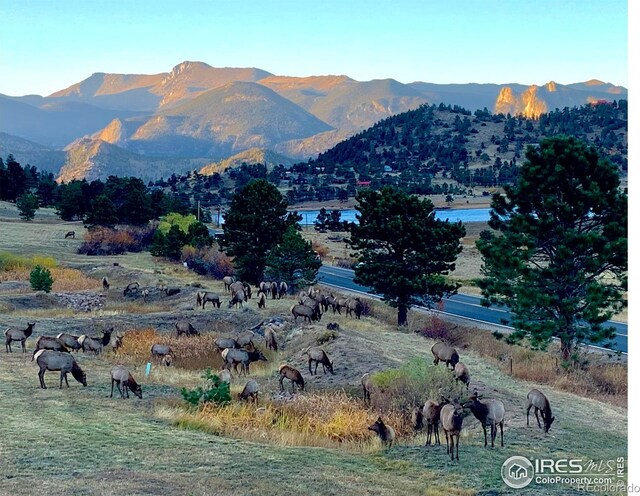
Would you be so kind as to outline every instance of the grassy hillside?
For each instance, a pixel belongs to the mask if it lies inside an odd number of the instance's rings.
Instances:
[[[627,452],[627,410],[537,382],[522,381],[510,375],[504,363],[471,346],[458,348],[472,375],[471,388],[504,402],[506,409],[505,448],[484,449],[482,431],[474,417],[466,416],[460,444],[460,462],[450,462],[444,446],[424,447],[424,434],[413,435],[406,416],[392,417],[400,437],[396,446],[384,450],[366,428],[380,413],[360,403],[359,380],[363,372],[395,369],[415,360],[422,361],[428,372],[444,373],[444,368],[431,366],[430,349],[433,342],[411,331],[427,328],[431,317],[412,313],[409,329],[400,331],[393,325],[393,312],[380,303],[371,303],[373,314],[358,320],[331,313],[312,325],[293,322],[288,311],[295,297],[267,301],[267,309],[258,309],[254,299],[242,310],[228,309],[221,282],[200,278],[180,265],[167,264],[144,253],[102,258],[74,254],[80,240],[62,239],[69,226],[50,222],[27,224],[1,219],[0,252],[55,255],[59,262],[78,268],[97,283],[106,274],[112,283],[102,310],[88,314],[60,307],[53,294],[46,298],[32,293],[21,282],[0,282],[1,326],[20,325],[37,315],[36,335],[62,332],[98,334],[98,330],[111,325],[129,341],[128,348],[96,357],[79,353],[76,360],[88,374],[86,389],[69,377],[70,388],[57,389],[58,374],[48,371],[45,377],[49,390],[38,389],[37,369],[29,353],[2,354],[0,361],[0,437],[0,495],[23,495],[45,492],[49,494],[215,494],[440,495],[511,494],[500,478],[500,465],[510,456],[598,459],[615,459]],[[288,430],[287,424],[272,427],[280,434],[240,427],[236,434],[216,435],[210,432],[231,432],[231,416],[224,431],[184,407],[179,394],[180,387],[193,388],[201,384],[200,371],[206,366],[219,367],[219,357],[212,353],[189,355],[187,351],[211,342],[212,336],[235,334],[274,317],[283,323],[278,335],[281,350],[267,353],[270,361],[251,368],[251,377],[259,382],[262,394],[259,407],[285,409],[278,398],[277,364],[286,362],[300,369],[307,381],[306,391],[292,402],[344,393],[355,404],[364,424],[358,427],[365,441],[356,445],[329,440],[321,444]],[[175,344],[180,359],[173,368],[153,367],[150,377],[144,376],[146,341],[139,355],[128,351],[136,344],[133,329],[154,329],[162,339]],[[525,426],[526,392],[534,386],[546,391],[557,420],[546,436],[535,425]],[[110,399],[109,368],[116,363],[126,363],[143,387],[143,399]],[[326,338],[322,345],[333,361],[336,375],[309,376],[302,350]],[[194,309],[195,292],[202,286],[223,296],[222,309]],[[169,338],[176,318],[187,317],[204,336],[197,338]],[[122,287],[133,279],[152,290],[149,299],[122,296]],[[530,485],[525,494],[584,494],[562,486]],[[154,289],[159,278],[182,290],[177,296],[167,298]],[[326,323],[338,323],[337,336],[327,339]],[[237,393],[247,379],[232,377],[232,393]],[[253,419],[262,414],[249,408],[247,415]],[[497,342],[488,332],[482,343]],[[463,334],[482,332],[476,328],[465,328]],[[35,335],[26,342],[31,352]]]

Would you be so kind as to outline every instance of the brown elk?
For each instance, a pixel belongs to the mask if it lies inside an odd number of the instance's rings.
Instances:
[[[284,391],[284,387],[283,382],[285,378],[290,379],[292,386],[292,394],[296,385],[303,392],[305,384],[301,373],[296,369],[288,365],[284,364],[279,367],[279,382],[281,391]]]
[[[271,349],[277,352],[278,348],[275,332],[271,327],[267,326],[265,329],[264,335],[265,339],[265,344],[267,349]]]
[[[447,367],[451,365],[452,370],[459,361],[459,356],[456,350],[452,347],[444,343],[440,342],[434,344],[431,349],[431,351],[434,357],[434,365],[437,365],[440,361],[444,362]]]
[[[299,304],[295,304],[290,308],[291,313],[294,317],[294,321],[297,322],[297,318],[301,317],[305,320],[307,320],[310,324],[312,320],[320,320],[320,316],[316,312],[314,309],[308,306]]]
[[[108,281],[108,279],[105,275],[102,280],[103,291],[108,291],[110,287],[110,285]]]
[[[32,357],[31,361],[33,361],[36,353],[41,350],[51,350],[65,352],[70,352],[64,345],[57,337],[47,336],[39,336],[35,343],[35,348]]]
[[[64,380],[69,388],[67,373],[71,372],[72,376],[85,387],[87,386],[86,375],[76,362],[72,355],[68,353],[50,350],[40,350],[35,355],[35,360],[39,368],[38,376],[40,381],[40,385],[42,389],[47,389],[44,379],[44,375],[47,370],[52,371],[60,371],[60,389]]]
[[[349,298],[345,308],[345,312],[350,316],[355,316],[356,319],[360,319],[364,308],[363,304],[359,298]]]
[[[179,337],[183,334],[190,336],[199,336],[200,334],[192,325],[188,320],[184,319],[179,320],[175,323],[176,333],[177,337]]]
[[[369,430],[375,431],[383,444],[390,448],[391,448],[395,439],[395,433],[394,429],[390,426],[386,425],[379,416],[375,423],[368,427],[368,431]]]
[[[260,361],[269,361],[259,350],[253,351],[249,351],[233,348],[228,348],[222,351],[221,355],[224,361],[224,367],[228,369],[233,366],[235,372],[239,375],[237,368],[238,364],[241,364],[241,372],[243,372],[245,376],[249,373],[249,367],[251,362]]]
[[[306,350],[304,352],[308,357],[308,366],[310,375],[317,375],[317,369],[319,364],[322,364],[324,373],[326,374],[327,370],[334,376],[333,365],[326,353],[323,349],[314,347]],[[315,371],[316,372],[312,373],[312,365],[315,361]]]
[[[463,409],[457,399],[454,399],[452,403],[447,404],[442,407],[440,411],[440,422],[444,431],[447,443],[447,454],[450,454],[452,462],[454,458],[454,445],[455,447],[455,456],[456,460],[459,460],[459,440],[463,422]]]
[[[197,292],[197,305],[201,306],[203,310],[207,302],[211,302],[212,306],[219,308],[221,307],[221,302],[220,298],[216,293],[210,292]]]
[[[91,352],[97,355],[101,353],[104,347],[108,345],[111,340],[111,336],[114,330],[112,327],[111,329],[103,331],[103,335],[102,338],[90,337],[86,335],[82,335],[78,338],[78,342],[82,348],[83,352]]]
[[[230,290],[230,286],[236,281],[235,277],[231,276],[224,276],[223,279],[224,288],[225,292],[229,292]]]
[[[547,397],[542,392],[537,389],[532,389],[527,396],[528,403],[527,410],[527,425],[529,425],[529,413],[532,407],[534,408],[534,412],[538,423],[539,428],[542,428],[538,414],[540,411],[544,425],[544,433],[548,432],[555,418],[552,413],[549,401]]]
[[[171,348],[167,345],[157,343],[152,346],[151,351],[151,355],[152,359],[159,359],[164,365],[169,366],[173,363],[174,358],[174,354]]]
[[[263,291],[259,291],[257,297],[257,304],[258,308],[266,308],[266,299],[267,301],[266,295]]]
[[[33,332],[33,328],[36,323],[27,323],[27,329],[19,329],[12,327],[7,328],[4,332],[5,338],[5,344],[6,352],[12,352],[11,343],[13,341],[17,341],[21,343],[22,351],[24,354],[26,351],[26,339],[30,337]]]
[[[270,288],[271,294],[272,299],[276,299],[278,296],[278,286],[277,282],[273,281],[271,284]]]
[[[371,400],[371,393],[374,386],[371,377],[370,373],[365,373],[361,378],[361,383],[363,390],[363,401],[366,403]]]
[[[128,400],[129,398],[129,389],[139,398],[142,399],[142,389],[140,385],[139,386],[127,368],[121,365],[116,365],[110,370],[111,382],[111,399],[113,396],[114,384],[116,385],[120,393],[122,399],[125,399],[125,393]]]
[[[59,340],[63,343],[65,347],[71,350],[77,351],[82,348],[79,342],[79,336],[75,336],[67,333],[61,333],[56,336],[58,340]]]
[[[136,293],[138,292],[140,288],[140,284],[136,281],[136,282],[129,283],[124,289],[123,291],[123,295],[126,296],[131,293],[135,292]]]
[[[440,417],[440,413],[443,406],[449,403],[449,400],[442,395],[439,403],[434,400],[427,400],[422,408],[415,409],[413,417],[421,420],[423,425],[419,425],[418,422],[414,422],[414,428],[417,430],[421,429],[426,422],[427,428],[427,437],[425,445],[430,445],[433,438],[434,444],[440,445],[439,431]]]
[[[500,427],[501,439],[501,446],[504,446],[503,437],[503,433],[505,410],[503,402],[496,399],[481,399],[476,390],[463,405],[464,409],[468,407],[481,424],[484,432],[484,446],[487,447],[487,431],[486,427],[490,426],[491,446],[493,449],[494,445],[498,426]]]
[[[469,390],[470,378],[470,374],[467,366],[463,362],[458,362],[454,368],[454,372],[455,380],[460,382],[466,386],[467,391]]]
[[[228,348],[240,348],[240,346],[236,340],[232,338],[217,338],[214,340],[214,344],[216,351],[220,353],[224,350]]]
[[[278,288],[278,299],[280,299],[285,296],[286,296],[288,289],[288,287],[285,281],[281,281]]]
[[[238,400],[247,400],[252,399],[250,400],[256,403],[258,402],[259,387],[258,383],[254,380],[249,380],[245,385],[242,392],[238,394]]]
[[[245,308],[243,306],[243,302],[246,301],[246,296],[244,290],[245,289],[241,289],[236,292],[232,293],[232,297],[231,299],[228,303],[228,308],[234,307],[238,308],[237,307],[239,304],[241,308]]]

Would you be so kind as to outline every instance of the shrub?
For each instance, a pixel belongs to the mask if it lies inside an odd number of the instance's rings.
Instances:
[[[102,227],[91,228],[84,236],[85,241],[78,249],[78,253],[90,255],[118,255],[127,252],[139,252],[149,247],[151,243],[152,236],[154,231],[153,227],[136,227],[129,226],[117,229]]]
[[[49,269],[43,267],[39,265],[35,265],[37,266],[31,271],[30,276],[30,283],[33,290],[38,291],[44,291],[48,293],[50,292],[53,284],[53,278]]]
[[[221,279],[226,276],[233,275],[234,271],[233,265],[230,257],[216,248],[218,247],[206,247],[198,249],[191,246],[186,246],[182,248],[181,257],[181,261],[186,261],[192,270],[201,275],[212,277],[217,279]]]
[[[222,381],[218,375],[212,373],[210,367],[203,373],[202,378],[208,382],[205,389],[199,387],[194,390],[181,389],[181,393],[184,399],[192,405],[197,406],[203,404],[209,404],[224,405],[231,402],[230,387],[228,383]]]

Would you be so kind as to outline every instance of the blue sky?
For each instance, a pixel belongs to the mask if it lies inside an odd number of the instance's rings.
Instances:
[[[595,78],[627,87],[627,2],[623,0],[439,0],[407,1],[347,0],[299,1],[114,0],[108,1],[46,0],[0,0],[0,93],[11,95],[38,94],[46,95],[82,80],[95,72],[136,73],[148,74],[166,72],[183,60],[197,60],[219,67],[257,67],[279,75],[301,76],[343,73],[358,80],[393,78],[405,83],[418,80],[439,83],[506,83],[543,84],[551,80],[564,84]]]

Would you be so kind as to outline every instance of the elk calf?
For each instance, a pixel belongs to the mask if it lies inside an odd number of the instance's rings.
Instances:
[[[288,365],[284,364],[279,367],[279,382],[281,391],[284,391],[284,387],[283,382],[285,378],[290,379],[292,386],[292,392],[293,394],[295,385],[297,385],[300,390],[304,392],[304,387],[305,383],[301,373],[296,369]]]
[[[127,368],[121,365],[116,365],[111,370],[111,399],[113,396],[114,384],[116,385],[120,393],[122,399],[125,399],[125,393],[128,400],[129,398],[129,389],[139,398],[142,399],[142,390],[140,384],[139,386]]]
[[[538,416],[538,411],[541,414],[544,425],[544,433],[548,432],[555,418],[552,414],[549,401],[543,393],[537,389],[532,389],[527,396],[528,403],[527,410],[527,425],[529,425],[529,413],[531,408],[534,407],[534,411],[538,424],[539,428],[543,428],[540,423],[540,420]]]
[[[383,444],[390,448],[392,446],[395,439],[395,431],[391,426],[385,425],[380,416],[377,420],[375,423],[368,427],[368,431],[369,430],[375,431]]]
[[[468,392],[470,381],[470,374],[467,366],[463,362],[458,362],[454,368],[454,372],[455,380],[460,382],[465,386]]]

